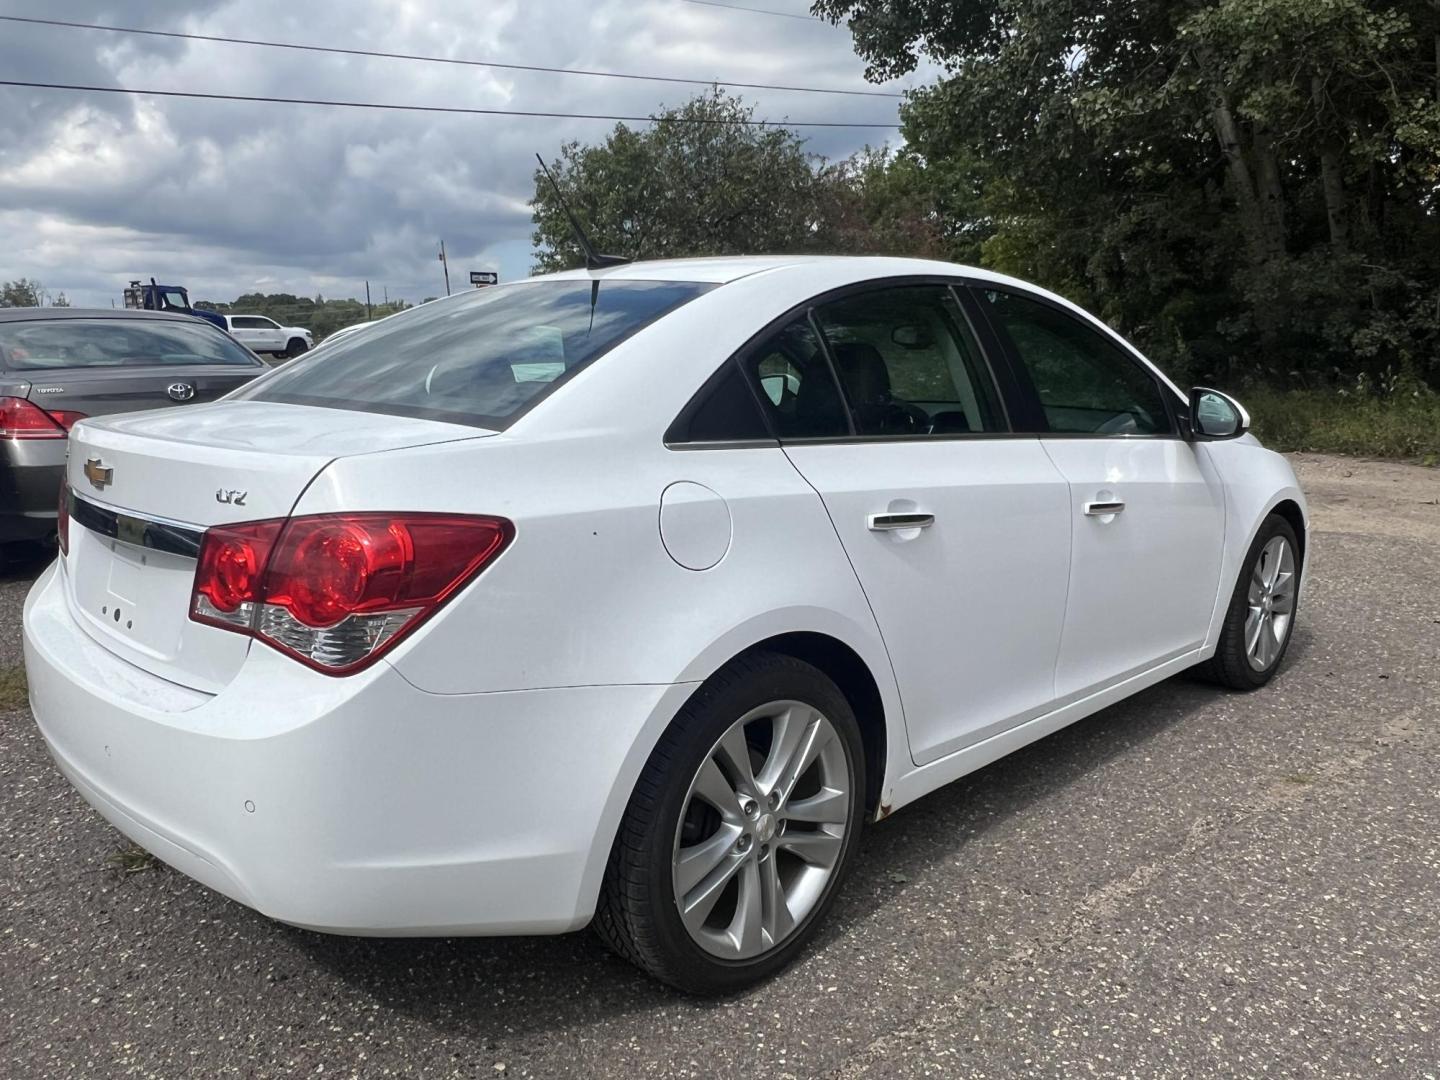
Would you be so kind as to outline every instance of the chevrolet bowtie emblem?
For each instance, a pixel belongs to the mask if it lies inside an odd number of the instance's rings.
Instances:
[[[84,474],[94,487],[102,489],[113,481],[113,467],[103,466],[99,458],[88,458],[84,466]]]

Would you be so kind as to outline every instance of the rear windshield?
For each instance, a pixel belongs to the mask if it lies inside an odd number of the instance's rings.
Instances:
[[[264,367],[262,362],[218,329],[206,323],[188,320],[79,318],[71,319],[0,322],[0,367],[11,372],[83,367],[87,368],[211,364]]]
[[[633,333],[713,287],[709,283],[565,280],[487,287],[387,319],[288,365],[235,396],[244,398],[402,415],[503,429],[550,390]]]

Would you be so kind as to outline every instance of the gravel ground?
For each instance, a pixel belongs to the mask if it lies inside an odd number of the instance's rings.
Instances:
[[[1440,1077],[1440,471],[1303,454],[1294,460],[1312,500],[1314,577],[1286,669],[1265,692],[1235,696],[1181,678],[1162,684],[908,807],[866,834],[857,867],[816,948],[769,986],[720,1002],[689,1001],[646,981],[584,934],[549,939],[381,941],[325,937],[277,925],[161,867],[126,874],[111,858],[126,845],[55,773],[24,707],[0,713],[0,1069],[4,1077],[191,1076],[791,1076],[1189,1076]],[[34,568],[0,580],[0,666],[18,664],[18,610]]]

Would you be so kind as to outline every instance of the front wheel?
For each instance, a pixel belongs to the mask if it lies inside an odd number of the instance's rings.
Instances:
[[[286,358],[293,358],[302,354],[308,350],[308,347],[302,338],[291,338],[287,343],[282,355]]]
[[[1300,563],[1298,542],[1293,527],[1282,517],[1272,514],[1264,520],[1242,564],[1241,574],[1231,598],[1214,657],[1209,661],[1208,674],[1216,681],[1233,689],[1250,690],[1265,685],[1278,669],[1291,639],[1297,607]]]
[[[710,679],[682,709],[651,755],[632,796],[613,847],[595,919],[597,932],[614,950],[657,978],[685,991],[701,994],[731,992],[767,977],[792,960],[813,934],[849,864],[861,825],[865,769],[860,731],[851,707],[834,683],[816,668],[789,656],[761,653],[740,659]]]

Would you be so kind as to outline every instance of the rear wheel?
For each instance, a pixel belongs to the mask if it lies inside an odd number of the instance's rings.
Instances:
[[[633,794],[613,848],[595,920],[596,930],[614,950],[657,978],[694,994],[734,991],[777,972],[802,949],[832,901],[853,852],[863,814],[864,762],[859,729],[851,708],[837,687],[818,669],[785,655],[762,653],[743,658],[713,677],[684,707],[651,755]]]
[[[287,343],[286,347],[283,354],[286,358],[293,358],[306,352],[308,348],[303,339],[297,338],[291,338]]]
[[[1299,544],[1293,528],[1284,518],[1274,514],[1265,519],[1251,546],[1227,610],[1215,656],[1209,661],[1208,674],[1217,682],[1236,689],[1254,689],[1266,684],[1273,676],[1285,654],[1293,630],[1298,598],[1299,572]]]

